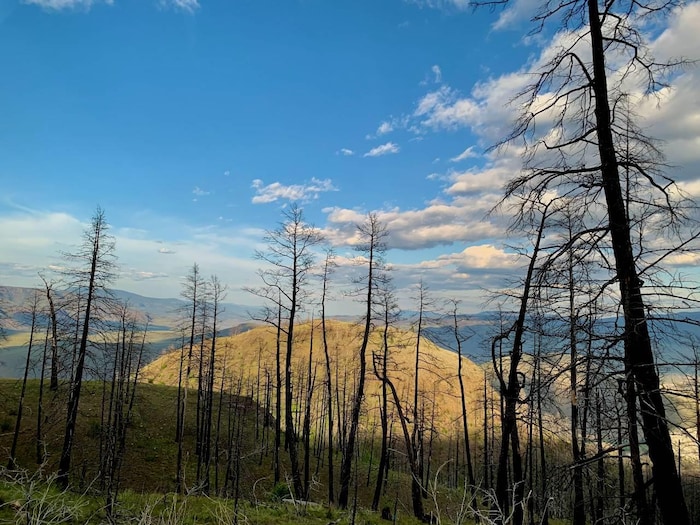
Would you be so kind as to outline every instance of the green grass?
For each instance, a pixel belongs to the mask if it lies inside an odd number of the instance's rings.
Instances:
[[[57,523],[62,511],[67,523],[104,523],[104,498],[98,490],[98,455],[101,424],[102,383],[86,381],[82,392],[71,473],[71,492],[59,491],[47,473],[55,472],[62,445],[66,406],[66,387],[44,394],[46,460],[40,470],[36,463],[36,412],[38,396],[38,380],[28,382],[17,461],[26,474],[0,473],[0,523],[15,523],[18,510],[34,507],[32,501],[42,501],[47,513],[59,516],[38,523]],[[177,446],[174,440],[175,431],[177,388],[139,382],[132,423],[127,435],[127,450],[121,477],[121,490],[117,510],[119,522],[143,524],[233,524],[233,500],[192,495],[185,498],[174,496]],[[326,506],[327,468],[312,462],[311,471],[314,475],[310,498],[319,504],[307,507],[282,503],[278,496],[280,491],[273,486],[272,467],[273,428],[267,428],[269,450],[264,452],[261,435],[255,436],[256,404],[248,406],[244,420],[238,523],[282,524],[289,523],[312,524],[351,523],[352,515]],[[0,465],[6,464],[16,417],[21,382],[17,380],[0,380],[0,429]],[[376,525],[389,523],[376,514],[362,509],[370,506],[379,454],[375,449],[372,474],[368,483],[368,443],[364,443],[363,459],[357,464],[359,512],[355,520],[356,525]],[[399,524],[408,525],[419,523],[411,517],[409,475],[401,470],[391,470],[381,507],[398,508]],[[191,390],[188,397],[185,443],[185,484],[190,490],[196,477],[195,436],[196,392]],[[461,502],[462,491],[440,486],[436,492],[444,524],[453,522]],[[281,449],[283,480],[289,476],[288,454]],[[223,433],[227,428],[229,420],[225,409],[222,419]],[[425,501],[426,512],[436,508],[431,498]],[[261,409],[256,417],[261,431],[263,415]],[[241,419],[234,412],[230,423],[235,424]],[[340,465],[340,455],[335,455],[336,472]],[[435,457],[442,456],[450,450],[436,451]],[[215,487],[212,468],[212,494]],[[224,485],[221,475],[219,489]],[[228,409],[228,397],[223,406]],[[222,463],[220,475],[226,466]]]
[[[232,525],[235,519],[242,524],[279,525],[290,524],[311,525],[332,523],[347,524],[352,522],[352,510],[342,511],[328,506],[295,504],[276,501],[241,501],[236,509],[234,500],[214,497],[196,496],[180,496],[172,493],[160,494],[143,494],[127,490],[122,493],[114,515],[117,523],[135,523],[141,525]],[[0,523],[65,524],[105,524],[104,500],[94,494],[59,490],[53,477],[44,478],[41,473],[11,472],[0,472]],[[379,519],[377,515],[364,509],[358,509],[355,518],[355,524],[371,525],[388,522]],[[418,521],[407,515],[399,515],[396,522],[400,525],[418,525]]]

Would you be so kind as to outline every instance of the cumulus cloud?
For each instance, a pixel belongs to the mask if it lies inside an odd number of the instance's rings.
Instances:
[[[402,210],[398,208],[377,211],[378,220],[386,226],[388,234],[387,244],[389,248],[416,250],[448,245],[458,242],[473,242],[482,239],[504,234],[504,226],[484,217],[488,211],[495,203],[496,199],[483,198],[458,200],[452,203],[434,202],[422,209]],[[364,221],[367,215],[361,211],[344,208],[331,208],[324,210],[327,214],[327,225],[324,234],[334,244],[340,246],[355,246],[361,243],[356,226]]]
[[[517,256],[499,248],[492,240],[504,237],[507,217],[488,214],[502,197],[503,185],[521,170],[523,147],[512,145],[497,152],[486,155],[478,165],[466,170],[449,170],[445,173],[432,173],[428,178],[445,182],[441,197],[419,210],[381,210],[377,212],[388,228],[390,247],[408,250],[463,243],[471,245],[461,251],[409,265],[398,265],[413,276],[429,271],[431,282],[454,288],[457,280],[485,282],[500,279],[501,287],[504,274],[514,274],[523,262]],[[407,116],[404,127],[419,135],[468,128],[476,135],[478,144],[488,147],[508,135],[520,108],[511,102],[533,79],[527,72],[541,69],[562,46],[572,45],[575,40],[581,57],[587,58],[586,42],[573,33],[560,31],[521,68],[482,81],[464,93],[448,85],[431,88],[417,100],[413,109]],[[700,103],[696,87],[700,82],[700,68],[691,68],[677,73],[669,79],[671,85],[645,97],[637,78],[628,77],[624,86],[640,126],[661,140],[670,166],[664,172],[679,181],[682,189],[694,197],[700,197]],[[651,54],[662,59],[681,57],[696,58],[700,44],[700,2],[694,2],[674,11],[666,29],[650,44]],[[364,219],[357,210],[335,209],[329,212],[329,238],[339,244],[352,245],[357,242],[355,231],[347,225]],[[504,28],[520,22],[538,7],[533,1],[525,0],[513,2],[511,11],[503,13],[496,28]],[[690,269],[700,266],[700,256],[690,250],[667,259],[668,265]],[[537,133],[549,133],[554,115],[547,114],[538,125]],[[455,163],[477,156],[472,146],[449,160]],[[546,92],[535,102],[542,105],[548,100]],[[619,67],[620,61],[611,56],[610,67]],[[614,70],[610,77],[613,83],[621,79]]]
[[[332,183],[331,179],[321,179],[312,178],[310,183],[306,184],[301,184],[285,185],[279,182],[276,182],[266,185],[260,179],[256,179],[252,182],[252,186],[255,190],[256,194],[252,199],[252,203],[257,204],[270,203],[278,200],[297,201],[307,201],[318,198],[320,193],[338,190]]]
[[[388,142],[384,144],[373,148],[362,156],[367,157],[376,157],[385,155],[390,154],[395,154],[400,151],[400,147],[396,144],[392,142]]]
[[[426,94],[418,103],[414,116],[418,118],[422,126],[435,130],[444,129],[455,129],[459,127],[464,127],[476,124],[479,113],[479,107],[475,100],[468,98],[460,98],[457,92],[447,86],[442,86],[437,90]]]
[[[590,56],[586,37],[574,32],[562,30],[557,33],[521,68],[488,79],[474,85],[467,94],[445,84],[429,91],[419,98],[407,121],[406,128],[420,135],[464,128],[470,129],[477,137],[480,145],[488,147],[503,139],[511,130],[520,110],[518,95],[533,81],[530,72],[541,71],[562,48],[571,48],[586,61]],[[672,169],[674,178],[685,179],[695,177],[700,169],[700,101],[697,97],[696,87],[700,81],[700,69],[691,68],[670,78],[670,86],[645,97],[642,73],[625,76],[623,88],[628,95],[640,125],[662,141],[670,163],[680,167]],[[649,43],[652,55],[662,60],[684,57],[697,60],[700,40],[697,28],[700,23],[700,2],[694,2],[674,11],[668,20],[668,27]],[[510,4],[509,14],[504,12],[502,16],[515,17],[516,10],[522,17],[538,8],[532,0],[520,0]],[[555,106],[538,121],[537,132],[549,130],[559,108]],[[544,93],[534,101],[541,107],[549,102],[550,94]],[[621,58],[613,55],[609,56],[609,67],[621,67]],[[623,79],[622,73],[614,71],[610,73],[611,85]],[[450,160],[457,162],[469,157],[470,149]],[[514,156],[514,152],[505,152],[506,155]],[[505,17],[500,23],[505,24]]]
[[[354,151],[350,149],[346,148],[341,148],[340,150],[336,151],[336,155],[350,156],[354,155]]]
[[[469,246],[459,253],[443,255],[437,258],[438,263],[454,265],[460,272],[467,272],[480,269],[484,269],[508,271],[518,267],[520,256],[517,254],[507,252],[491,244]]]
[[[500,194],[506,182],[514,176],[520,169],[520,159],[516,156],[505,156],[499,158],[483,167],[477,167],[463,171],[449,170],[447,173],[446,178],[450,183],[445,190],[446,195],[456,196],[487,192]]]

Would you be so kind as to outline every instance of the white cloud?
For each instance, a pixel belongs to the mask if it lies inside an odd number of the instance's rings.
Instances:
[[[391,248],[410,250],[416,250],[453,244],[457,242],[474,242],[487,238],[503,235],[505,227],[492,220],[484,217],[497,201],[496,196],[476,198],[456,198],[452,203],[434,202],[421,209],[409,210],[402,210],[398,208],[376,211],[379,220],[387,227],[388,235],[387,245]],[[323,210],[328,214],[325,235],[333,245],[344,246],[355,246],[361,242],[355,226],[365,220],[366,214],[357,210],[341,208]]]
[[[381,123],[376,132],[376,135],[379,136],[389,133],[394,130],[393,129],[393,124],[387,121],[385,121]]]
[[[252,203],[256,204],[269,203],[279,200],[298,201],[306,201],[318,198],[320,193],[331,191],[337,191],[330,179],[321,179],[312,178],[310,183],[304,184],[285,185],[279,182],[276,182],[266,185],[260,179],[256,179],[252,182],[252,186],[256,191],[256,195],[252,198]]]
[[[397,127],[402,127],[406,124],[399,119],[391,118],[391,119],[383,121],[381,123],[374,134],[369,133],[365,135],[365,140],[372,140],[389,133],[393,131]]]
[[[114,234],[119,275],[112,286],[149,296],[160,297],[178,297],[181,287],[181,277],[196,260],[205,274],[216,274],[233,289],[238,289],[254,280],[258,264],[252,256],[264,232],[257,229],[239,228],[234,236],[227,234],[228,229],[214,226],[196,229],[183,224],[173,224],[174,218],[150,216],[146,222],[142,214],[135,222],[155,228],[165,228],[177,237],[167,239],[168,244],[176,246],[177,250],[163,251],[162,232],[157,240],[151,231],[112,225],[110,232]],[[65,212],[0,212],[0,242],[4,248],[0,253],[0,282],[17,286],[35,286],[40,283],[37,273],[44,270],[49,275],[65,266],[60,252],[73,251],[80,244],[83,232],[88,224]],[[232,300],[236,302],[249,302],[248,298]]]
[[[400,152],[400,147],[396,144],[392,142],[388,142],[384,144],[373,148],[362,156],[367,157],[375,157],[390,154],[394,154]]]
[[[66,9],[81,9],[87,11],[95,4],[102,3],[109,5],[113,5],[113,0],[23,0],[23,3],[31,5],[36,5],[41,7],[44,9],[54,11],[58,11]]]
[[[428,275],[427,282],[438,283],[447,290],[462,289],[455,284],[461,279],[466,287],[487,283],[502,286],[504,274],[513,275],[524,261],[493,244],[493,239],[505,238],[507,215],[488,214],[501,199],[504,184],[521,170],[522,145],[510,145],[484,157],[486,162],[464,171],[450,170],[445,173],[433,173],[427,178],[446,182],[442,196],[420,209],[409,210],[391,209],[376,212],[389,230],[389,247],[410,250],[467,243],[471,245],[461,251],[414,263],[394,265],[411,276]],[[467,128],[477,136],[477,145],[490,146],[508,135],[520,109],[517,103],[510,103],[533,79],[527,72],[540,70],[562,46],[571,45],[578,39],[576,51],[587,61],[586,41],[571,33],[562,31],[554,36],[523,68],[490,78],[473,86],[467,94],[445,84],[431,89],[416,102],[414,109],[406,118],[394,120],[420,138],[424,134]],[[680,187],[695,197],[700,197],[700,105],[696,86],[700,84],[700,68],[691,68],[671,76],[669,86],[646,98],[631,77],[625,85],[641,127],[662,141],[670,167],[665,170],[668,175],[680,182]],[[700,2],[694,2],[674,12],[667,27],[650,46],[652,53],[663,60],[676,57],[699,58],[700,40]],[[328,209],[328,237],[338,245],[352,246],[358,242],[353,225],[364,220],[364,215],[356,210]],[[522,22],[538,5],[529,0],[512,3],[513,9],[498,20],[499,28]],[[684,267],[690,272],[700,265],[700,256],[690,250],[666,261],[674,267]],[[449,160],[456,163],[477,156],[473,145]],[[538,125],[538,132],[547,133],[551,128],[548,115]],[[619,66],[619,61],[611,56],[610,67]],[[613,72],[611,78],[614,83],[620,78]],[[541,104],[547,97],[546,92],[537,102]]]
[[[488,193],[501,194],[504,186],[509,179],[520,170],[520,159],[515,155],[500,157],[483,167],[473,168],[463,171],[449,170],[446,175],[446,179],[451,183],[445,190],[446,194],[452,196],[468,195],[476,193]]]
[[[159,248],[158,251],[158,253],[163,254],[173,254],[177,253],[173,250],[168,248]]]
[[[211,192],[209,191],[204,190],[196,186],[192,191],[193,194],[197,196],[205,196],[210,195]]]
[[[164,279],[169,277],[167,273],[161,272],[142,271],[131,268],[121,271],[121,277],[135,281],[139,281],[160,279]]]
[[[437,83],[441,83],[442,81],[442,75],[441,68],[437,65],[433,65],[431,69],[434,75],[434,82]]]
[[[40,267],[48,266],[50,258],[55,258],[59,251],[66,251],[73,245],[79,242],[85,225],[71,215],[61,212],[50,212],[46,213],[32,212],[7,215],[0,217],[0,245],[4,246],[3,254],[7,259],[11,258],[13,263],[37,265],[37,261],[34,257],[35,252],[45,252],[46,256],[43,263],[38,263]]]
[[[497,30],[502,30],[509,29],[516,27],[532,18],[543,5],[540,0],[514,0],[507,3],[505,8],[501,11],[496,21],[492,27]]]
[[[39,6],[46,10],[53,11],[58,11],[71,9],[89,11],[93,5],[102,3],[109,5],[113,5],[115,0],[21,0],[26,4]],[[201,7],[199,0],[158,0],[158,5],[162,8],[171,9],[192,14]]]
[[[341,148],[340,150],[336,151],[336,155],[350,156],[354,155],[354,151],[350,149],[346,148]]]
[[[474,151],[474,146],[470,146],[457,156],[450,158],[450,162],[456,163],[470,158],[478,158],[479,154]]]
[[[470,246],[466,248],[461,252],[454,254],[449,254],[438,257],[438,262],[452,264],[458,267],[458,271],[463,272],[479,269],[504,270],[510,270],[517,267],[520,257],[516,254],[506,252],[502,249],[498,248],[491,244]]]
[[[444,10],[453,10],[464,11],[469,7],[472,0],[403,0],[407,3],[416,5],[422,8],[430,8]]]
[[[160,0],[160,6],[166,8],[170,8],[192,14],[196,11],[201,7],[198,0]]]
[[[467,98],[460,98],[457,93],[448,86],[443,86],[436,91],[427,94],[418,102],[418,106],[414,112],[414,116],[419,118],[421,126],[436,130],[441,129],[454,129],[473,125],[477,123],[480,109],[475,100]]]

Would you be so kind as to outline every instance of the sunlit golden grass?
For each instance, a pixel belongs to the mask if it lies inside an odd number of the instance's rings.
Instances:
[[[435,427],[449,433],[460,424],[461,404],[457,374],[458,362],[456,353],[441,348],[424,337],[420,339],[419,410],[425,410],[425,418],[432,418],[434,401]],[[276,371],[275,358],[276,330],[269,326],[261,326],[237,335],[219,338],[216,344],[216,367],[219,379],[223,371],[228,378],[242,379],[244,383],[257,384],[259,373],[262,381],[269,376],[273,382]],[[339,382],[338,388],[353,391],[359,369],[359,352],[363,327],[357,324],[337,321],[327,321],[327,339],[331,361],[333,383]],[[413,404],[416,333],[392,327],[389,331],[389,377],[394,383],[408,414],[411,414]],[[292,370],[295,382],[307,376],[309,351],[313,352],[311,372],[315,374],[317,395],[321,395],[326,374],[322,335],[319,322],[314,323],[312,340],[310,322],[297,325],[295,332]],[[478,429],[479,414],[483,405],[484,370],[469,360],[463,357],[463,373],[468,411],[472,428]],[[144,381],[174,386],[178,381],[181,353],[179,349],[163,355],[145,367],[140,378]],[[367,379],[365,404],[369,412],[378,405],[381,386],[372,369],[372,356],[382,354],[382,331],[375,329],[371,334],[367,355]],[[193,386],[197,384],[197,367],[193,367],[189,382]],[[283,368],[286,341],[282,340],[282,364]],[[194,351],[196,357],[199,351],[197,346]]]

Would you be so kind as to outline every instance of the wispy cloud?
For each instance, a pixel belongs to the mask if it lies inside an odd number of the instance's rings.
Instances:
[[[206,196],[211,194],[211,192],[209,191],[204,190],[197,186],[192,190],[193,194],[199,197],[200,196]]]
[[[437,83],[441,83],[442,81],[442,75],[441,68],[437,65],[433,65],[431,69],[434,75],[434,82]]]
[[[389,154],[394,154],[400,152],[400,147],[396,144],[392,142],[388,142],[384,144],[373,148],[362,156],[367,157],[376,157]]]
[[[22,3],[39,6],[48,11],[75,10],[80,10],[89,11],[92,6],[100,3],[110,5],[114,5],[114,0],[22,0]],[[201,6],[198,0],[158,0],[157,5],[162,8],[180,11],[192,14],[198,10]]]
[[[530,20],[542,6],[541,0],[515,0],[514,2],[510,2],[506,7],[499,15],[497,20],[493,25],[493,29],[500,30],[511,29],[522,23]]]
[[[450,158],[450,162],[459,162],[471,158],[475,158],[480,157],[478,153],[474,152],[474,147],[470,146],[457,156]]]
[[[394,130],[393,125],[393,124],[387,121],[385,121],[381,123],[376,132],[376,135],[379,136],[389,133]]]
[[[390,117],[389,119],[382,121],[374,133],[369,133],[365,135],[365,140],[373,140],[377,138],[390,133],[397,129],[406,127],[408,121],[406,117],[398,118],[394,117]]]
[[[131,268],[126,270],[122,270],[121,277],[127,279],[135,281],[139,281],[160,279],[164,279],[168,277],[168,274],[163,272],[155,272],[138,270]]]
[[[160,248],[159,250],[158,248],[158,253],[163,254],[173,254],[177,253],[173,250],[168,248]]]
[[[336,151],[336,155],[350,156],[354,155],[355,152],[353,150],[346,148],[341,148],[340,150]]]
[[[338,191],[330,179],[321,179],[312,178],[310,183],[304,184],[285,185],[279,182],[276,182],[266,185],[259,179],[255,179],[252,183],[252,187],[256,190],[256,194],[252,199],[252,204],[261,204],[274,202],[278,200],[299,201],[307,201],[318,198],[320,193],[331,191]]]
[[[74,9],[79,9],[87,11],[95,4],[102,3],[109,5],[113,5],[113,0],[23,0],[23,3],[31,5],[36,5],[41,7],[46,10],[55,11]]]
[[[424,7],[429,8],[445,10],[457,10],[461,11],[465,10],[469,7],[471,0],[403,0],[407,3],[416,5],[422,8]]]
[[[192,14],[196,11],[201,7],[198,0],[160,0],[159,4],[161,7],[168,8],[181,11]]]

